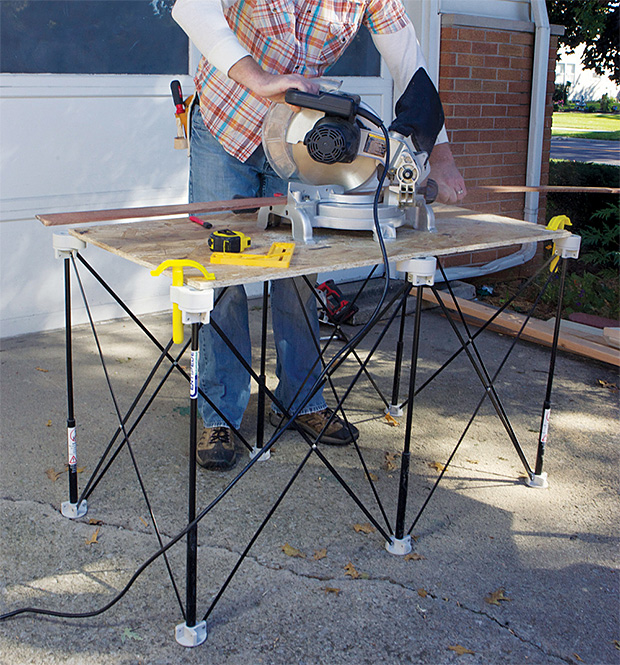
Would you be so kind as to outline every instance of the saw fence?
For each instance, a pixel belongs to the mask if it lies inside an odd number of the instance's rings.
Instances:
[[[367,382],[376,393],[376,412],[402,423],[403,439],[396,501],[382,495],[364,459],[364,434],[354,443],[355,455],[368,483],[370,500],[359,495],[329,458],[329,451],[309,436],[301,433],[308,449],[283,490],[275,491],[271,505],[262,507],[264,515],[259,527],[249,534],[239,558],[207,608],[198,608],[197,588],[210,571],[199,569],[197,555],[198,530],[209,520],[210,511],[232,494],[248,473],[269,475],[268,465],[279,463],[272,451],[301,409],[292,413],[286,404],[280,404],[266,382],[265,355],[267,334],[268,280],[360,267],[367,267],[372,278],[380,261],[380,251],[371,233],[317,230],[314,244],[296,246],[288,267],[209,264],[208,233],[183,216],[206,211],[206,204],[155,209],[41,216],[42,222],[52,225],[145,215],[151,220],[70,229],[68,234],[54,234],[56,256],[64,262],[66,332],[68,495],[60,510],[70,519],[84,518],[101,482],[109,482],[122,449],[132,450],[134,436],[146,414],[157,409],[157,396],[172,373],[177,373],[187,381],[189,408],[187,432],[189,443],[187,514],[174,537],[164,537],[157,528],[156,507],[149,497],[133,455],[136,478],[142,489],[156,537],[152,548],[119,595],[96,611],[68,614],[59,609],[20,608],[4,616],[32,613],[79,619],[100,614],[117,602],[156,559],[164,558],[183,620],[176,628],[175,636],[180,645],[196,646],[207,638],[207,622],[243,561],[310,459],[318,460],[343,489],[343,497],[373,525],[388,556],[407,554],[411,549],[411,535],[482,405],[490,402],[527,475],[527,484],[535,489],[548,486],[543,464],[549,430],[552,388],[558,342],[561,298],[551,343],[546,390],[541,396],[537,435],[532,435],[533,460],[529,458],[510,421],[497,381],[520,335],[516,336],[504,358],[498,358],[492,370],[483,359],[480,335],[487,324],[473,333],[449,287],[440,294],[435,283],[445,277],[441,261],[448,255],[553,239],[559,250],[560,261],[552,273],[548,262],[540,268],[548,275],[547,284],[559,278],[563,286],[567,261],[576,256],[575,236],[528,223],[453,207],[438,207],[436,217],[437,233],[418,232],[403,226],[394,241],[386,243],[389,260],[408,277],[397,290],[381,300],[369,324],[353,334],[336,325],[320,352],[323,371],[321,385],[329,388],[331,406],[346,422],[360,382]],[[235,434],[249,452],[238,473],[215,496],[197,496],[196,488],[197,397],[210,398],[198,389],[198,335],[200,326],[208,324],[216,287],[263,282],[261,357],[253,368],[236,352],[234,340],[224,340],[258,386],[259,403],[254,440]],[[440,374],[449,372],[455,357],[466,358],[471,369],[471,390],[479,393],[479,401],[423,504],[411,511],[409,483],[416,481],[416,469],[411,468],[411,448],[415,433],[416,396]],[[158,340],[121,300],[84,256],[89,243],[154,271],[167,261],[175,272],[170,296],[192,334],[184,341],[182,326],[173,340]],[[78,414],[74,410],[74,372],[80,372],[81,358],[74,358],[72,340],[72,292],[76,289],[89,314],[95,348],[112,398],[116,423],[111,424],[109,437],[100,441],[101,459],[87,461],[93,473],[80,490],[78,486],[77,464],[84,464],[77,443]],[[82,277],[85,272],[96,279],[95,288],[103,288],[123,309],[136,326],[137,343],[144,343],[144,335],[157,350],[159,357],[127,410],[119,406]],[[423,302],[429,293],[447,313],[448,306],[460,313],[456,322],[449,318],[459,349],[449,357],[440,360],[438,370],[421,385],[417,378],[420,332],[424,324]],[[252,250],[262,255],[273,243],[290,241],[290,228],[258,230],[253,212],[241,216],[222,211],[210,217],[214,230],[232,226],[252,236]],[[184,598],[167,552],[179,542],[186,541]],[[273,400],[288,419],[270,438],[265,435],[266,400]],[[373,364],[378,353],[393,359],[393,375],[385,386],[373,374]],[[393,327],[399,330],[396,348],[384,348],[385,335]],[[406,316],[407,304],[413,294],[416,298],[414,317]],[[334,352],[334,340],[345,340],[346,344]],[[157,382],[154,375],[165,367],[164,377]],[[190,353],[189,372],[181,360]],[[248,201],[234,202],[247,210]],[[324,304],[317,292],[317,306]]]

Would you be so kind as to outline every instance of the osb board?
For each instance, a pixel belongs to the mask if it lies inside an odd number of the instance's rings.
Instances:
[[[185,219],[165,219],[70,229],[69,233],[83,240],[150,269],[169,259],[188,259],[196,261],[215,274],[216,281],[205,281],[195,270],[186,269],[186,282],[197,289],[255,282],[314,273],[369,266],[382,263],[379,245],[373,240],[371,232],[336,231],[329,229],[314,229],[315,245],[297,243],[289,269],[210,264],[210,252],[207,241],[212,230],[230,228],[251,236],[252,245],[248,252],[266,255],[273,242],[292,242],[290,225],[285,224],[276,229],[263,230],[258,228],[255,215],[225,213],[209,216],[214,228],[207,230]],[[397,230],[397,240],[385,243],[389,260],[395,261],[424,256],[441,256],[546,240],[567,235],[566,231],[550,231],[541,226],[494,215],[477,213],[456,207],[436,206],[437,233],[420,232],[404,227]]]

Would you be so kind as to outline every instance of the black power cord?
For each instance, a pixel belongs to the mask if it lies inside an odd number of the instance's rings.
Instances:
[[[378,212],[381,195],[387,174],[390,158],[389,133],[383,122],[377,116],[363,108],[358,108],[358,113],[381,128],[386,142],[385,166],[379,178],[373,201],[373,217],[377,239],[379,244],[384,268],[384,288],[378,303],[370,318],[358,333],[339,350],[326,365],[310,390],[309,395],[287,422],[264,448],[266,451],[289,426],[311,398],[325,382],[328,374],[337,362],[345,357],[367,333],[374,324],[382,308],[388,293],[391,279],[390,277],[389,262],[381,229]],[[0,615],[0,622],[23,614],[36,614],[61,618],[76,619],[90,618],[100,615],[112,607],[123,598],[141,574],[157,559],[177,543],[203,519],[206,515],[237,483],[261,457],[257,455],[242,471],[217,497],[197,515],[195,519],[138,567],[123,589],[113,598],[101,608],[87,612],[65,612],[33,607],[23,607]]]

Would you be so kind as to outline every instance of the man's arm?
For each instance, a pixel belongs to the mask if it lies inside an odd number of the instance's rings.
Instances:
[[[236,82],[248,88],[253,92],[274,102],[284,102],[284,95],[287,89],[293,88],[306,92],[318,93],[318,84],[297,74],[283,75],[272,74],[263,70],[239,42],[225,19],[221,0],[177,0],[173,8],[172,15],[175,21],[180,25],[196,46],[212,65]]]
[[[319,93],[319,87],[315,81],[296,74],[282,75],[272,74],[263,70],[260,66],[250,55],[236,62],[228,72],[229,78],[248,88],[253,92],[274,102],[283,103],[286,90],[293,88],[304,92]]]
[[[372,34],[373,41],[386,63],[395,82],[397,89],[404,90],[415,73],[420,68],[426,69],[426,64],[413,25],[409,25],[395,33]],[[431,170],[430,177],[437,182],[439,189],[437,201],[444,203],[457,203],[463,200],[467,193],[464,180],[456,166],[448,141],[447,133],[444,127],[441,131],[429,159]]]

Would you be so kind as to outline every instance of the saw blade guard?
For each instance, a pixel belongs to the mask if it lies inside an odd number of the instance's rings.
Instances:
[[[377,180],[377,166],[382,163],[380,159],[359,154],[350,162],[329,164],[316,161],[312,158],[304,141],[308,134],[326,114],[322,111],[306,108],[296,112],[287,104],[273,104],[267,113],[263,123],[262,142],[266,157],[278,176],[286,180],[294,180],[311,185],[339,185],[347,192],[369,190],[376,188]],[[369,127],[370,123],[365,121],[365,125],[370,129],[378,131],[375,127]]]

